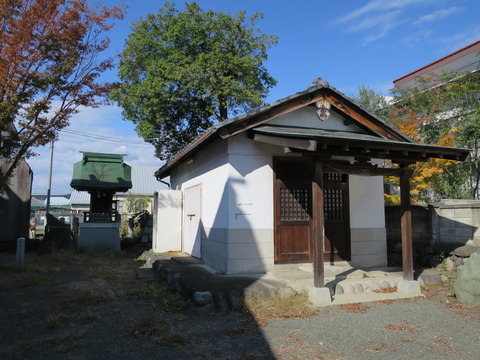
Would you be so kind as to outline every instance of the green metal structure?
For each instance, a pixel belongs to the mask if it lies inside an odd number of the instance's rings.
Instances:
[[[107,190],[115,192],[123,192],[127,191],[132,187],[131,176],[131,167],[123,162],[124,154],[116,154],[83,152],[83,160],[74,164],[73,177],[70,183],[71,187],[80,191],[89,191],[93,189],[98,190]]]
[[[70,186],[75,189],[81,191],[88,191],[91,195],[90,208],[90,212],[86,214],[85,222],[107,222],[118,221],[115,202],[113,202],[113,195],[117,192],[126,192],[132,187],[131,174],[131,167],[123,162],[124,154],[116,154],[83,152],[83,160],[74,164],[73,177]]]

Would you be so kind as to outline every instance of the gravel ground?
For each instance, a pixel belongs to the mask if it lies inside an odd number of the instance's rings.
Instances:
[[[259,324],[249,313],[230,313],[222,315],[207,316],[188,309],[174,312],[183,302],[165,292],[165,287],[156,279],[137,279],[135,270],[141,265],[135,258],[134,251],[117,256],[106,257],[65,254],[43,257],[27,253],[27,263],[23,272],[13,266],[14,254],[0,254],[0,360],[16,359],[116,359],[246,359],[450,359],[456,357],[463,359],[480,359],[480,307],[460,306],[454,298],[447,296],[451,291],[451,282],[424,289],[426,298],[347,305],[321,308],[316,316],[300,319],[266,319]]]

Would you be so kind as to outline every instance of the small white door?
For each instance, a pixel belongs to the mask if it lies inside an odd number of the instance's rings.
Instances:
[[[201,258],[201,219],[202,197],[201,185],[198,185],[184,190],[184,204],[183,229],[184,227],[183,236],[183,246],[182,250],[186,253],[198,258]]]

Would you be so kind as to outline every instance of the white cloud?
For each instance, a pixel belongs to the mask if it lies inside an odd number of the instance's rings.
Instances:
[[[420,43],[430,42],[432,37],[434,33],[431,29],[425,29],[421,31],[419,31],[411,35],[407,36],[401,38],[402,43],[409,48],[411,48]]]
[[[444,37],[439,40],[440,43],[444,44],[444,52],[449,53],[460,49],[479,40],[480,38],[480,24],[476,24],[478,25],[473,25],[469,27],[463,31],[452,35],[447,37]]]
[[[393,11],[373,17],[369,17],[362,20],[358,23],[349,27],[348,30],[350,32],[356,32],[364,30],[374,30],[374,32],[364,37],[362,44],[364,45],[384,37],[388,35],[392,30],[401,24],[406,21],[399,18],[401,11]]]
[[[383,0],[373,0],[368,3],[362,7],[351,12],[339,18],[334,21],[336,23],[345,23],[371,13],[373,12],[388,11],[394,9],[401,9],[413,4],[413,5],[417,5],[423,3],[428,3],[433,0],[389,0],[391,1]]]
[[[369,29],[376,28],[381,28],[393,25],[398,17],[401,11],[393,11],[373,17],[369,17],[362,20],[358,23],[354,25],[350,26],[348,30],[352,32]]]
[[[464,9],[460,7],[451,7],[447,9],[441,9],[429,14],[421,16],[415,23],[416,24],[420,24],[424,23],[431,22],[443,19],[451,15],[462,11]]]
[[[346,32],[364,32],[365,34],[360,44],[365,45],[385,37],[402,24],[408,23],[412,23],[414,16],[412,16],[415,7],[423,6],[432,4],[438,6],[435,0],[393,0],[389,1],[383,0],[372,0],[366,4],[334,20],[332,24],[347,24]],[[457,8],[447,9],[448,13],[438,13],[437,16],[446,16],[450,13],[456,11]]]

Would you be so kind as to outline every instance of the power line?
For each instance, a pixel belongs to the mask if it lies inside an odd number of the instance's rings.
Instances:
[[[131,140],[123,138],[116,137],[112,137],[101,135],[87,133],[79,131],[75,131],[66,129],[64,129],[59,132],[66,134],[73,135],[81,137],[86,137],[104,141],[117,142],[118,144],[118,142],[135,145],[141,145],[145,146],[152,145],[143,141],[139,141]]]

